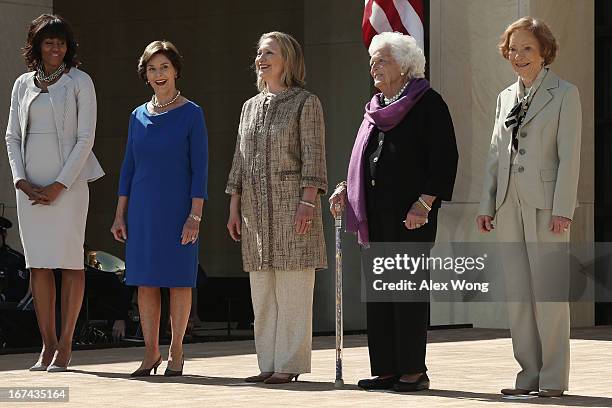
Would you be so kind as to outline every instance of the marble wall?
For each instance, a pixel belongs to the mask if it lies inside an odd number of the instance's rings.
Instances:
[[[462,242],[495,241],[494,232],[483,236],[476,230],[475,222],[481,190],[483,170],[489,145],[494,118],[496,98],[499,91],[516,80],[509,63],[501,57],[496,47],[499,37],[507,25],[526,14],[547,20],[560,44],[560,52],[552,67],[561,77],[577,85],[580,90],[583,113],[583,123],[579,204],[572,230],[572,241],[593,242],[593,208],[594,186],[593,182],[594,70],[594,2],[590,0],[463,0],[459,1],[431,0],[430,67],[432,85],[445,97],[453,117],[460,153],[459,169],[453,201],[443,207],[439,221],[438,242]],[[507,325],[504,304],[439,304],[432,305],[432,323],[470,323],[482,327],[503,327]],[[579,304],[572,307],[573,325],[593,325],[593,304]]]

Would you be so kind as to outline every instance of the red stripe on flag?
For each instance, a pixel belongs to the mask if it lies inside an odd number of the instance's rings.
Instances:
[[[368,0],[368,1],[365,6],[364,11],[362,23],[362,28],[365,29],[366,25],[367,22],[368,24],[372,13],[372,4],[374,0]]]
[[[362,35],[363,41],[367,49],[369,46],[373,38],[377,33],[375,29],[374,29],[368,19],[368,20],[365,20],[362,26]]]
[[[371,41],[376,32],[372,26],[369,20],[371,16],[372,12],[372,4],[374,0],[369,0],[365,5],[362,23],[362,37],[363,41],[367,49]]]
[[[399,14],[393,3],[393,0],[374,0],[378,5],[384,12],[386,16],[389,23],[394,31],[401,32],[405,34],[408,34],[406,27],[404,27]]]
[[[418,15],[422,23],[424,24],[425,20],[425,15],[424,4],[423,0],[407,0],[412,6],[415,11]]]

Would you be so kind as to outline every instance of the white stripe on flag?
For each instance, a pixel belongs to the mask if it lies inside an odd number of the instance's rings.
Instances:
[[[423,23],[418,15],[408,0],[393,0],[395,6],[400,16],[403,25],[413,38],[414,37],[419,47],[424,51],[424,34]]]
[[[393,30],[391,26],[383,9],[374,1],[372,5],[372,13],[369,20],[371,25],[377,33],[388,32],[392,32]]]

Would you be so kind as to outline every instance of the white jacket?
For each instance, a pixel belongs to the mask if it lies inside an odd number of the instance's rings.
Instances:
[[[54,84],[48,87],[57,133],[62,169],[55,180],[69,188],[78,180],[91,182],[103,176],[104,172],[92,151],[95,135],[97,108],[94,85],[89,75],[74,67]],[[10,111],[6,134],[7,150],[14,183],[22,179],[27,180],[24,167],[26,139],[30,105],[41,91],[34,83],[35,72],[29,72],[20,76],[15,82],[12,92]]]

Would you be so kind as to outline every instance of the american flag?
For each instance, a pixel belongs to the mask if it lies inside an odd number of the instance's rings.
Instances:
[[[419,47],[424,50],[424,0],[365,0],[365,7],[362,25],[363,41],[368,48],[372,39],[377,34],[383,32],[393,32],[395,31],[410,35],[415,38]]]

